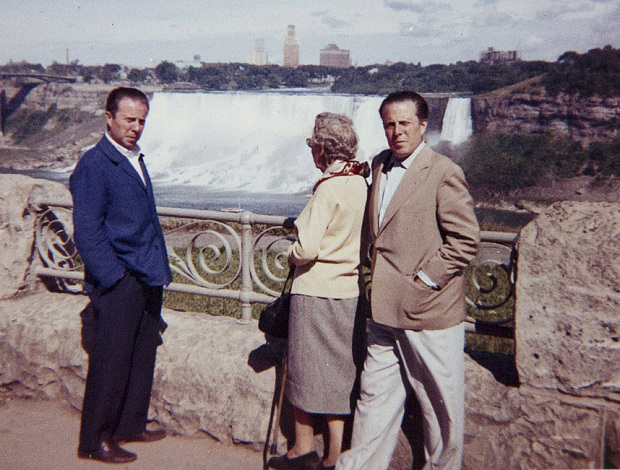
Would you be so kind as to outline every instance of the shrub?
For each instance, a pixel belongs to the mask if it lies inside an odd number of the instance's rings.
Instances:
[[[620,50],[616,49],[609,44],[603,48],[592,49],[585,54],[579,54],[573,51],[567,52],[560,56],[552,69],[542,80],[548,94],[556,96],[560,93],[564,93],[586,97],[594,95],[609,96],[620,96]]]
[[[606,144],[593,144],[593,150],[583,150],[578,144],[567,137],[559,137],[544,135],[499,134],[479,134],[472,137],[465,145],[462,165],[471,185],[479,184],[508,190],[536,185],[545,176],[571,177],[583,174],[582,170],[587,167],[588,160],[593,160],[604,166],[608,172],[620,170],[620,164],[617,157],[620,147]]]

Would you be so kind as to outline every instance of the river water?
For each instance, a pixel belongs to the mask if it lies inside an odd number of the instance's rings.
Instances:
[[[228,208],[244,209],[257,213],[296,217],[309,200],[312,187],[321,174],[314,166],[305,138],[311,136],[315,115],[324,111],[343,113],[351,117],[359,136],[358,161],[368,161],[386,146],[378,109],[383,97],[338,94],[322,92],[277,92],[155,93],[151,100],[148,121],[140,142],[154,187],[157,203],[161,206],[216,210]],[[445,105],[430,107],[443,115],[442,119],[432,119],[434,124],[427,129],[426,140],[431,146],[441,142],[460,144],[472,134],[470,98],[452,97]],[[523,225],[523,216],[505,211],[495,212],[479,209],[479,216],[494,221],[499,219],[508,226]],[[71,169],[63,170],[37,170],[18,172],[67,184]]]
[[[220,210],[227,209],[239,209],[246,210],[259,214],[273,215],[289,217],[297,217],[307,203],[311,196],[310,192],[289,194],[271,193],[258,193],[243,191],[211,189],[205,186],[193,186],[174,184],[169,184],[154,181],[154,192],[156,200],[158,206],[192,209]],[[530,214],[499,209],[476,207],[475,211],[479,221],[491,224],[501,224],[511,228],[520,228],[527,224],[534,216]],[[46,179],[62,183],[68,187],[69,171],[49,170],[12,170],[0,169],[0,173],[11,174],[23,174],[35,178]]]

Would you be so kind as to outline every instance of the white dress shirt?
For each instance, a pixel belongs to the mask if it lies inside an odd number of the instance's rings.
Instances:
[[[414,151],[411,155],[401,162],[396,159],[392,154],[385,166],[386,170],[382,171],[380,185],[382,193],[379,214],[379,227],[382,223],[388,206],[402,180],[405,173],[415,158],[425,146],[424,140]],[[433,288],[437,288],[437,284],[428,277],[423,271],[419,271],[417,275],[424,283]]]
[[[141,168],[139,160],[141,149],[139,145],[137,144],[130,150],[120,145],[110,137],[110,135],[106,132],[105,134],[108,139],[115,147],[119,152],[127,158],[137,172],[140,177],[146,186],[146,182]]]
[[[379,215],[379,226],[382,224],[387,208],[399,185],[406,171],[425,145],[423,141],[414,151],[411,155],[401,162],[391,156],[387,163],[387,171],[384,170],[381,174],[381,179],[380,183],[382,192]]]

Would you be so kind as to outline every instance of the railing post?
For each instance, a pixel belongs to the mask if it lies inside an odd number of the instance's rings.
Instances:
[[[252,304],[250,301],[252,289],[251,269],[251,265],[254,261],[253,252],[252,229],[252,213],[248,211],[244,211],[241,216],[241,235],[242,241],[241,245],[242,251],[240,261],[242,263],[241,270],[241,290],[240,294],[241,310],[241,322],[248,322],[251,320],[252,308]]]

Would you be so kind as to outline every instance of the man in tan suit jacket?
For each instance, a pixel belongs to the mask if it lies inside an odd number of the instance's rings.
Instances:
[[[433,151],[423,140],[428,120],[428,105],[420,94],[406,91],[390,94],[382,103],[380,111],[389,148],[373,159],[373,180],[369,211],[369,223],[373,245],[372,258],[372,319],[369,323],[368,352],[361,383],[361,394],[355,414],[351,450],[342,455],[336,468],[340,470],[379,470],[388,468],[396,445],[403,414],[407,388],[413,389],[422,409],[426,464],[423,469],[461,469],[464,427],[464,356],[465,282],[461,273],[478,252],[479,228],[463,171],[448,158]]]

